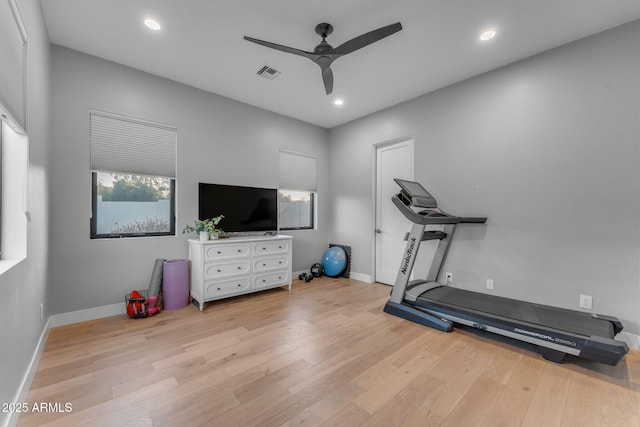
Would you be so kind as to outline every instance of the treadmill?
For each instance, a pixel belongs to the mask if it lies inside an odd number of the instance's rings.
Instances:
[[[558,363],[568,354],[615,366],[629,350],[625,342],[614,340],[614,336],[624,329],[619,319],[613,317],[532,303],[450,287],[437,282],[457,224],[485,224],[487,217],[457,217],[438,209],[436,201],[420,183],[395,178],[402,191],[391,198],[394,204],[406,218],[413,223],[412,229],[405,237],[407,243],[391,296],[383,309],[387,313],[446,332],[452,332],[454,322],[536,345],[545,359]],[[421,241],[437,240],[437,246],[426,280],[409,281]],[[441,225],[441,230],[425,230],[427,225]]]

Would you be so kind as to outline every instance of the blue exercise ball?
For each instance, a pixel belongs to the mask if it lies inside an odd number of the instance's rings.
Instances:
[[[342,247],[337,246],[333,246],[328,249],[323,255],[322,264],[324,268],[325,274],[330,277],[336,277],[342,274],[346,268],[347,262],[347,255],[345,251]]]

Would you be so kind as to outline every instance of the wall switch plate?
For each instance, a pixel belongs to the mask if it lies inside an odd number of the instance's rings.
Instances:
[[[486,282],[486,288],[491,290],[494,289],[494,283],[493,279],[487,279]]]
[[[446,272],[445,275],[445,284],[448,285],[452,284],[452,280],[453,274],[450,272]]]
[[[592,309],[592,296],[588,295],[582,295],[581,293],[579,300],[579,304],[580,308],[588,309]]]

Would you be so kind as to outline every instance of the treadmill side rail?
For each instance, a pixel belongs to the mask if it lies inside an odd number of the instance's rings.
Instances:
[[[450,321],[434,316],[412,307],[388,301],[384,308],[384,312],[400,317],[407,320],[445,332],[450,332],[453,330],[453,326]]]
[[[629,350],[625,342],[594,335],[588,336],[561,330],[548,326],[537,325],[521,320],[511,319],[497,315],[452,305],[422,297],[416,300],[416,307],[433,316],[442,318],[457,324],[466,325],[471,327],[536,345],[545,359],[558,363],[562,360],[565,354],[569,354],[583,358],[615,366]]]
[[[437,282],[431,282],[416,280],[417,281],[410,282],[405,293],[404,297],[404,301],[414,304],[418,297],[427,291],[433,289],[437,287],[442,287],[443,285]]]
[[[614,331],[614,336],[621,332],[623,330],[623,326],[619,319],[615,317],[611,316],[603,315],[594,313],[592,316],[599,319],[606,320],[612,323]]]
[[[608,365],[615,366],[624,356],[629,350],[628,346],[625,342],[609,339],[597,336],[592,336],[587,339],[580,352],[579,356],[588,359],[608,364]]]

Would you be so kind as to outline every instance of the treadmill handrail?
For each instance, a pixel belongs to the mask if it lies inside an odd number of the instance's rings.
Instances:
[[[391,198],[393,202],[403,215],[413,223],[425,225],[442,224],[475,223],[486,223],[488,217],[460,217],[454,216],[440,210],[428,209],[418,212],[411,209],[410,201],[403,193],[398,193]],[[427,212],[437,212],[439,216],[428,216]]]
[[[482,224],[486,223],[487,219],[487,217],[461,217],[460,222],[461,223],[478,223]]]
[[[425,215],[426,209],[422,214],[413,210],[410,206],[405,203],[406,198],[400,193],[393,196],[392,201],[404,216],[413,223],[425,225],[436,224],[456,224],[461,222],[462,218],[450,215],[441,211],[437,211],[440,215],[432,217]]]

